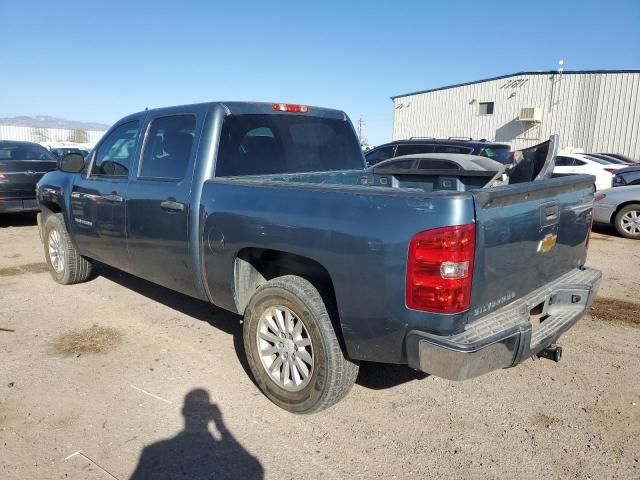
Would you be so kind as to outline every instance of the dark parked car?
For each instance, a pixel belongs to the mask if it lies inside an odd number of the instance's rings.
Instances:
[[[481,140],[477,140],[454,138],[446,139],[424,138],[412,138],[408,140],[400,140],[385,144],[379,146],[366,152],[365,157],[369,166],[373,166],[385,160],[396,157],[408,155],[428,153],[445,153],[464,154],[484,156],[504,164],[508,163],[511,151],[508,145]]]
[[[388,165],[366,169],[354,129],[344,112],[300,105],[234,102],[219,102],[143,111],[119,120],[94,149],[87,168],[80,154],[65,155],[58,171],[47,174],[39,183],[38,196],[42,208],[38,221],[50,274],[57,283],[70,284],[88,280],[94,259],[243,316],[244,350],[257,386],[278,406],[298,414],[322,410],[345,396],[357,378],[359,360],[403,364],[451,380],[464,380],[496,369],[511,367],[535,355],[559,358],[561,350],[553,343],[583,315],[597,292],[602,273],[585,266],[594,187],[592,177],[584,174],[551,179],[555,142],[546,142],[510,170],[509,182],[493,178],[498,166],[484,159],[443,157],[435,169],[412,168],[420,159],[408,159],[408,169]]]
[[[616,171],[613,177],[612,182],[613,187],[616,187],[628,185],[640,185],[640,165],[636,165],[623,168]]]
[[[11,141],[1,140],[0,145],[0,213],[31,211],[39,210],[36,200],[36,184],[45,173],[56,169],[56,158],[46,149],[40,145],[35,143],[19,141]]]

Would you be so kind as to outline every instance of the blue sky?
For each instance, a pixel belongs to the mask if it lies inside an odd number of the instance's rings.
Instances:
[[[154,107],[214,100],[245,100],[280,101],[338,108],[346,111],[355,123],[361,115],[366,121],[365,132],[371,144],[387,142],[391,137],[392,105],[389,96],[525,70],[553,70],[561,57],[567,69],[640,69],[640,1],[456,1],[343,1],[298,2],[130,1],[0,1],[0,15],[3,19],[0,88],[0,117],[43,114],[81,121],[112,123],[128,113]]]

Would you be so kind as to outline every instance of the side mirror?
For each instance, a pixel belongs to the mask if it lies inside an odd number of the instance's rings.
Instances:
[[[85,161],[83,156],[79,153],[69,153],[58,160],[57,166],[58,170],[68,173],[81,173],[85,168]]]

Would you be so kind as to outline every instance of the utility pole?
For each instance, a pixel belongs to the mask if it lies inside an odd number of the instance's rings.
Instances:
[[[357,125],[358,131],[358,136],[360,144],[361,145],[363,145],[363,142],[366,143],[366,139],[364,136],[364,130],[365,122],[361,115],[360,117]]]

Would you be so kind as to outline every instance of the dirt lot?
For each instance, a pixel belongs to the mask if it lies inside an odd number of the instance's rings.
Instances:
[[[563,337],[564,359],[559,365],[541,359],[460,384],[421,375],[403,367],[363,364],[357,384],[346,399],[325,413],[297,418],[275,407],[254,387],[244,365],[239,317],[105,267],[89,283],[68,287],[56,285],[46,271],[34,217],[0,217],[0,479],[142,479],[151,464],[166,465],[167,478],[271,478],[275,479],[428,478],[439,476],[463,478],[640,478],[640,243],[620,238],[607,228],[592,236],[589,263],[605,272],[599,300],[591,313]]]

